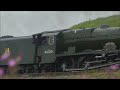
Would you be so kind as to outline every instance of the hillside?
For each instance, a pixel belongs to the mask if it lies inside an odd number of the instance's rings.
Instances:
[[[106,24],[110,26],[116,27],[120,27],[120,15],[113,15],[115,16],[111,16],[102,18],[98,18],[94,20],[88,21],[83,22],[78,24],[71,27],[69,28],[72,29],[77,29],[85,27],[85,28],[94,27],[99,27],[101,25]]]

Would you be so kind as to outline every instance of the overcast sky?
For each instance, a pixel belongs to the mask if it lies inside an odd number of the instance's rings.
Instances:
[[[31,35],[37,33],[39,33],[43,31],[49,31],[53,30],[66,29],[71,27],[72,26],[81,22],[89,20],[90,17],[91,21],[93,19],[95,19],[99,17],[105,17],[113,15],[120,15],[120,11],[0,11],[0,36],[7,35],[20,36],[24,36]]]

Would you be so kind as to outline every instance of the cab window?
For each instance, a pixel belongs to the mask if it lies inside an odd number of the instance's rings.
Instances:
[[[49,36],[48,44],[51,45],[55,44],[54,43],[54,36]]]
[[[48,38],[46,37],[42,37],[42,45],[47,45],[48,41]]]

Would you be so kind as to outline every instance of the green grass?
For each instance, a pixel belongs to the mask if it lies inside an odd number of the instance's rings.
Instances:
[[[98,18],[94,20],[88,21],[83,22],[78,24],[71,27],[69,28],[72,29],[77,29],[81,28],[85,27],[83,28],[95,27],[99,27],[101,25],[106,24],[112,27],[120,27],[120,15],[115,15],[111,16],[102,18]]]
[[[94,70],[85,71],[77,72],[69,72],[61,73],[63,72],[57,73],[49,73],[41,75],[36,77],[31,77],[27,76],[23,77],[25,76],[21,77],[20,77],[12,76],[12,77],[8,75],[4,76],[3,80],[4,79],[120,79],[120,70],[114,70],[116,71],[112,70],[108,71],[110,70],[96,70],[98,69]]]

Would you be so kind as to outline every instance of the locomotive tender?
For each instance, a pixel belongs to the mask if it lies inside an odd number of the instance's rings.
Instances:
[[[23,37],[19,37],[1,38],[0,41],[0,54],[2,50],[2,54],[3,53],[5,48],[10,48],[12,57],[14,57],[16,54],[21,53],[24,55],[22,62],[21,60],[19,71],[23,72],[34,72],[38,70],[39,71],[65,71],[82,70],[91,69],[105,66],[110,65],[114,63],[119,63],[120,61],[120,27],[110,27],[107,25],[102,25],[98,28],[84,28],[76,30],[64,29],[66,30],[51,31],[39,33],[32,36]],[[6,64],[0,62],[0,66],[6,66]]]

